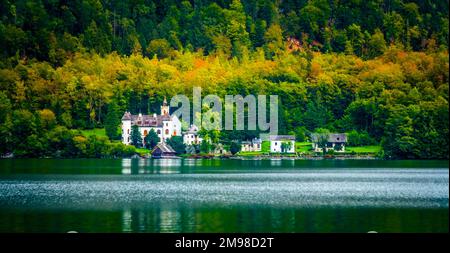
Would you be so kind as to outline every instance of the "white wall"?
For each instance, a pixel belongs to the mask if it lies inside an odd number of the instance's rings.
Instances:
[[[184,134],[183,137],[183,143],[187,145],[198,144],[200,144],[202,142],[202,138],[201,138],[196,134],[188,133],[190,134]],[[197,143],[194,142],[198,141],[197,142]]]
[[[333,142],[332,147],[326,147],[326,151],[328,152],[329,150],[333,150],[338,153],[342,153],[345,152],[345,144],[342,144],[342,149],[338,151],[339,150],[334,150],[334,147],[337,145],[334,143]],[[312,143],[313,147],[313,148],[315,152],[323,152],[323,149],[318,146],[318,144],[314,143],[313,144]]]
[[[171,121],[163,121],[163,127],[139,127],[139,130],[143,139],[145,137],[144,133],[146,129],[148,134],[152,128],[157,133],[158,130],[160,130],[160,134],[157,135],[160,137],[160,142],[169,138],[173,136],[174,135],[179,136],[183,135],[181,133],[181,123],[177,117],[173,116]],[[122,143],[127,144],[127,145],[131,143],[131,120],[125,120],[123,121],[122,122]],[[166,130],[168,130],[168,132],[166,135]]]
[[[181,123],[178,118],[177,116],[173,116],[171,121],[163,121],[162,136],[162,137],[164,141],[168,139],[173,136],[181,136]]]
[[[270,141],[270,152],[275,152],[280,153],[282,152],[281,147],[281,145],[283,141]],[[291,143],[291,147],[290,149],[285,152],[287,153],[294,153],[295,151],[295,141],[290,141]]]
[[[160,143],[162,140],[162,128],[156,127],[139,127],[139,130],[141,134],[142,139],[146,138],[145,137],[145,131],[147,131],[147,135],[149,133],[151,129],[153,129],[160,139]],[[160,132],[160,134],[158,134],[158,129]]]
[[[261,151],[261,144],[259,144],[254,143],[252,144],[242,144],[241,147],[241,151],[248,152],[256,152]],[[259,147],[257,146],[259,145]]]
[[[129,144],[131,140],[130,136],[131,130],[131,121],[129,120],[123,120],[122,123],[122,143],[127,145]]]

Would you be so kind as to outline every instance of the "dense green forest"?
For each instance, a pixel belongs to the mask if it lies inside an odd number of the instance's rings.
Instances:
[[[101,137],[84,137],[79,130],[100,127],[114,129],[124,111],[149,113],[158,111],[163,97],[181,93],[192,97],[192,87],[202,87],[204,94],[216,94],[222,97],[227,94],[279,94],[281,105],[279,115],[281,134],[295,134],[299,141],[305,140],[312,131],[323,130],[351,133],[353,145],[381,144],[386,158],[448,159],[449,73],[448,35],[449,1],[363,0],[283,0],[160,1],[154,0],[114,1],[100,0],[64,1],[0,0],[0,154],[13,153],[17,156],[101,157],[109,155],[118,156],[132,154],[134,149]],[[247,139],[257,135],[257,131],[222,131],[219,140]],[[109,134],[112,140],[118,135]]]

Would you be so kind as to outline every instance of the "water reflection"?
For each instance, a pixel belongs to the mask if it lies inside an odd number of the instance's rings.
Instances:
[[[360,232],[364,233],[369,231],[388,232],[414,232],[418,231],[429,232],[448,232],[448,209],[342,209],[282,209],[238,208],[198,208],[179,205],[170,207],[161,206],[147,209],[126,209],[122,211],[122,223],[118,232]],[[101,231],[101,228],[92,228],[96,231]],[[417,219],[418,215],[422,218]]]
[[[278,167],[281,166],[282,162],[282,160],[280,159],[272,159],[274,160],[270,160],[270,165],[274,167]]]
[[[104,159],[0,159],[0,175],[11,174],[71,174],[73,175],[84,174],[110,175],[115,174],[131,175],[138,174],[179,173],[185,174],[198,173],[208,173],[225,172],[223,173],[245,172],[276,171],[298,169],[302,170],[306,169],[368,169],[421,168],[448,168],[448,161],[416,161],[348,160],[288,160],[290,159],[267,160],[205,159]]]
[[[182,159],[121,159],[121,174],[127,175],[128,174],[167,174],[180,173],[182,165]]]
[[[122,171],[121,169],[122,174],[131,174],[131,161],[133,160],[129,159],[122,159]]]
[[[202,164],[202,160],[200,159],[184,159],[183,161],[183,165],[189,167],[201,166]]]
[[[425,161],[347,161],[253,160],[135,159],[94,159],[64,160],[50,159],[43,161],[30,159],[0,160],[0,232],[65,232],[69,231],[90,232],[365,232],[369,231],[388,232],[448,232],[448,162]]]

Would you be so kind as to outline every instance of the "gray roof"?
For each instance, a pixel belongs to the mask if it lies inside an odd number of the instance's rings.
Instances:
[[[254,138],[253,140],[252,138],[252,143],[257,144],[261,144],[262,142],[263,141],[259,138]]]
[[[197,134],[199,130],[197,126],[195,125],[191,125],[189,129],[184,133],[187,134]]]
[[[127,120],[131,120],[131,113],[129,112],[125,112],[122,118],[122,121]]]
[[[164,153],[176,153],[176,152],[171,146],[164,142],[160,142],[162,143],[158,143],[152,151],[152,152],[158,148]]]
[[[134,115],[129,112],[125,112],[122,118],[122,120],[129,120],[131,121],[131,125],[137,125],[141,127],[162,127],[163,125],[163,121],[169,121],[171,120],[171,116],[165,115],[155,115],[157,114],[149,115],[144,115],[142,114]]]
[[[270,141],[293,141],[295,140],[295,136],[291,135],[270,135],[269,138]]]
[[[344,133],[329,133],[328,136],[327,141],[331,143],[346,143],[347,141],[347,135]],[[313,142],[317,142],[320,134],[311,134],[311,139]]]
[[[250,141],[242,141],[241,144],[261,144],[262,142],[262,140],[258,138],[255,138]]]

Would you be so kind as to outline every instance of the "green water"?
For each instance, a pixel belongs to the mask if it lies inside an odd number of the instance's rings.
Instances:
[[[80,232],[364,232],[372,231],[385,232],[448,232],[449,161],[339,161],[335,160],[317,161],[293,160],[195,160],[184,159],[172,160],[129,159],[0,159],[0,232],[65,232],[74,230]]]

